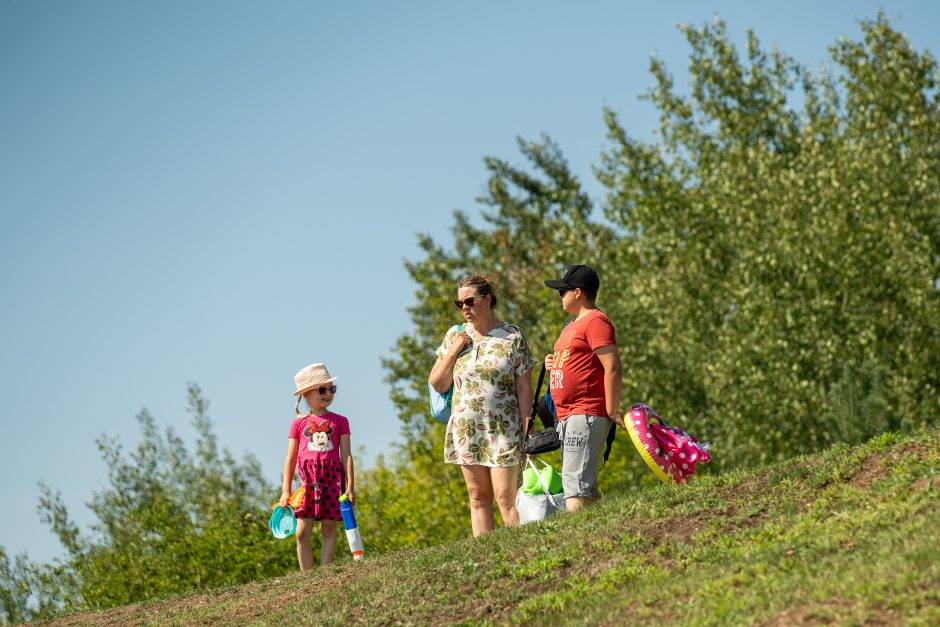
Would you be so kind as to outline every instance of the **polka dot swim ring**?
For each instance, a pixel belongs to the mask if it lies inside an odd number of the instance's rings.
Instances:
[[[643,404],[633,404],[625,422],[632,441],[637,450],[652,472],[664,483],[674,485],[682,483],[695,472],[695,464],[709,462],[708,443],[701,443],[685,431],[667,426],[661,417],[650,406]]]

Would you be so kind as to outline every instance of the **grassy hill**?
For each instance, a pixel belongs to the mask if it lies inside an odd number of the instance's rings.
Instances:
[[[817,456],[795,458],[777,465],[715,477],[703,477],[677,489],[664,486],[626,495],[610,495],[598,507],[517,529],[502,529],[483,537],[425,549],[370,556],[360,565],[345,560],[327,568],[246,585],[58,619],[55,624],[196,624],[207,623],[316,624],[505,624],[510,623],[645,624],[940,624],[940,430],[903,437],[887,434],[859,447],[838,447]]]

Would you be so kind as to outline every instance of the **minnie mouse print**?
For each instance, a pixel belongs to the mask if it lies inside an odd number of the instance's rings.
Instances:
[[[302,432],[308,439],[307,447],[309,451],[325,453],[333,450],[334,446],[330,436],[333,434],[333,425],[329,422],[325,421],[321,423],[308,424]]]

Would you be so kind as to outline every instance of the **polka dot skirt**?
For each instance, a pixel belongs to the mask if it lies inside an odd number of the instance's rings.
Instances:
[[[298,464],[298,474],[306,488],[303,503],[295,512],[296,518],[307,518],[317,520],[342,520],[338,498],[345,492],[345,479],[342,466],[333,460],[304,460]]]

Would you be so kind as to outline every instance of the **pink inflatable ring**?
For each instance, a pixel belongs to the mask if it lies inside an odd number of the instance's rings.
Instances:
[[[628,431],[635,447],[648,466],[659,479],[668,485],[676,483],[667,469],[672,469],[672,463],[664,457],[664,452],[660,449],[649,428],[649,420],[656,420],[662,424],[662,420],[652,408],[642,404],[633,404],[630,409],[626,423]]]
[[[711,461],[707,451],[708,443],[700,443],[685,431],[667,426],[661,417],[650,406],[643,404],[633,404],[625,420],[627,429],[635,447],[652,472],[664,483],[674,485],[682,483],[695,472],[695,464]]]

